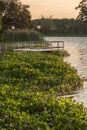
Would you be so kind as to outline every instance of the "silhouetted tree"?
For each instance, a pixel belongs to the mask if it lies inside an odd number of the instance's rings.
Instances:
[[[76,18],[81,21],[87,22],[87,0],[83,0],[79,3],[78,7],[75,8],[80,10],[78,17]]]
[[[31,20],[31,15],[29,9],[28,11],[29,7],[30,6],[21,4],[20,0],[0,0],[0,5],[2,5],[2,7],[0,9],[0,14],[1,14],[3,18],[2,19],[4,29],[8,29],[12,27],[13,26],[15,26],[15,28],[22,29],[30,28]]]

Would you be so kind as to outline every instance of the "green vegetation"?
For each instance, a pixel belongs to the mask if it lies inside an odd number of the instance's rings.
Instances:
[[[63,98],[56,99],[58,98],[49,94],[48,95],[44,93],[40,92],[32,92],[28,89],[16,86],[13,87],[5,85],[6,86],[1,87],[0,92],[0,129],[3,130],[40,130],[60,130],[58,129],[65,130],[86,130],[87,126],[87,122],[86,111],[81,103],[81,105],[80,105],[70,99],[61,99]]]
[[[33,27],[36,29],[36,26],[39,24],[41,27],[41,33],[45,35],[56,36],[87,36],[87,22],[83,22],[73,19],[66,19],[68,18],[63,19],[59,19],[45,18],[41,17],[43,18],[39,19],[32,20]]]
[[[87,112],[83,105],[84,104],[79,104],[77,103],[73,100],[69,98],[59,98],[59,95],[69,93],[82,87],[82,81],[77,74],[77,71],[73,68],[71,68],[69,64],[63,61],[62,55],[63,56],[67,55],[67,53],[58,51],[59,52],[43,53],[30,52],[26,53],[3,53],[0,58],[0,130],[60,130],[58,129],[65,130],[86,130],[87,126]]]
[[[29,5],[26,5],[22,4],[20,0],[0,0],[0,14],[2,17],[2,24],[3,26],[2,31],[7,29],[11,29],[13,25],[16,29],[29,29],[31,26],[31,15],[29,9]]]
[[[11,86],[18,85],[24,87],[29,87],[39,91],[49,91],[52,89],[56,91],[60,94],[61,93],[65,93],[73,91],[71,90],[76,90],[81,87],[82,87],[82,83],[78,75],[77,76],[77,72],[73,67],[72,69],[68,63],[64,63],[62,59],[57,56],[53,54],[38,53],[34,52],[36,53],[13,53],[3,54],[2,58],[1,56],[0,67],[0,83],[4,84],[13,85]]]
[[[9,52],[7,53],[2,53],[0,56],[0,130],[60,130],[87,130],[87,109],[84,108],[83,104],[79,104],[75,101],[70,98],[60,98],[61,95],[70,94],[76,90],[82,88],[83,83],[78,74],[76,69],[72,67],[67,63],[62,60],[64,56],[68,55],[67,51],[52,51],[54,52],[38,53],[40,52],[18,53]],[[17,42],[38,41],[42,43],[43,39],[40,33],[47,35],[67,35],[65,34],[72,35],[83,35],[87,33],[87,23],[79,22],[73,19],[52,19],[51,17],[47,19],[43,17],[41,19],[33,20],[31,26],[31,15],[29,9],[28,11],[29,6],[21,4],[20,0],[13,0],[9,2],[9,0],[0,0],[0,41],[7,42],[0,46],[2,50],[8,49],[11,51],[12,46],[8,43],[13,41],[13,47],[17,46]],[[36,31],[39,24],[41,26],[39,33]],[[77,8],[83,8],[83,2],[86,2],[86,0],[82,0],[82,5]],[[87,12],[85,8],[85,12],[83,9],[82,13]],[[36,30],[29,30],[31,27]],[[34,44],[33,45],[35,48]]]
[[[41,33],[40,35],[37,31],[31,30],[16,30],[18,31],[12,30],[14,31],[10,30],[9,31],[5,31],[3,34],[4,40],[4,42],[22,42],[35,41],[43,41],[43,39],[41,35]]]

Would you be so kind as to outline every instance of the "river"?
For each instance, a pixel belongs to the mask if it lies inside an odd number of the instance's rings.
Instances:
[[[65,58],[64,60],[71,64],[71,66],[75,67],[77,69],[78,73],[79,76],[83,78],[87,79],[87,37],[45,37],[46,40],[51,41],[64,41],[65,43],[65,50],[67,50],[69,52],[70,56]],[[72,95],[75,100],[77,100],[77,102],[83,103],[86,108],[87,106],[87,81],[85,81],[83,85],[83,89],[79,90],[77,93]]]

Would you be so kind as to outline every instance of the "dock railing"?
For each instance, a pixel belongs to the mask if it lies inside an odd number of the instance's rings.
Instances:
[[[48,43],[48,47],[52,49],[55,48],[59,50],[59,49],[63,49],[64,51],[64,41],[49,41]]]
[[[31,50],[32,52],[32,49],[35,50],[33,49],[38,50],[42,49],[44,52],[47,48],[49,51],[56,50],[64,50],[64,41],[44,41],[42,42],[31,42],[27,43],[27,42],[22,43],[20,42],[21,43],[16,43],[12,44],[12,43],[7,44],[7,43],[0,44],[0,53],[10,51],[15,51],[13,52],[18,51],[20,50],[21,52],[22,50],[25,51],[29,50],[27,51]]]

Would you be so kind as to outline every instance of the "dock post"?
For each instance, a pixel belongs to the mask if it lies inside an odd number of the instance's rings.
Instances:
[[[59,40],[57,43],[57,48],[59,51]]]
[[[64,49],[64,41],[61,42],[63,43],[62,45],[63,51]]]

